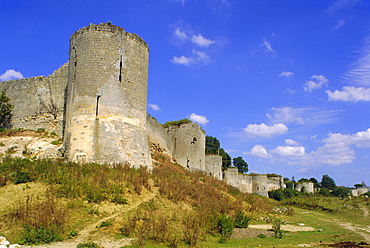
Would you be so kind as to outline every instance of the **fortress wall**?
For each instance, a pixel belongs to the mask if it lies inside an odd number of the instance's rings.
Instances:
[[[239,169],[232,167],[224,171],[223,178],[226,182],[226,183],[235,187],[238,188],[239,182],[238,174],[238,170]]]
[[[36,130],[40,128],[43,128],[48,131],[53,131],[60,136],[62,135],[62,129],[64,105],[64,93],[67,82],[67,65],[65,64],[48,77],[41,76],[1,82],[0,85],[0,90],[5,91],[10,99],[10,103],[14,106],[12,119],[11,128],[16,129],[20,128]]]
[[[267,178],[267,191],[277,190],[278,189],[282,188],[282,184],[281,181],[282,177],[274,177],[272,178]]]
[[[122,28],[108,24],[90,25],[75,32],[70,39],[70,53],[68,79],[66,120],[64,143],[67,159],[74,161],[89,162],[94,161],[100,163],[128,162],[134,166],[145,166],[152,167],[146,130],[147,75],[149,50],[145,42],[136,35],[125,32]]]
[[[168,135],[172,138],[171,142],[172,146],[170,149],[172,151],[173,159],[179,164],[186,168],[198,170],[205,171],[205,134],[198,124],[192,123],[186,123],[179,126],[171,126],[167,128]]]
[[[252,176],[248,175],[240,174],[238,174],[239,181],[239,185],[238,188],[243,192],[247,193],[251,193],[253,192],[252,185],[253,185]]]
[[[263,196],[268,197],[268,189],[267,184],[268,186],[267,179],[267,175],[253,175],[252,178],[253,182],[252,189],[253,193],[255,193]]]
[[[168,134],[167,130],[159,123],[154,119],[149,116],[147,116],[147,120],[146,129],[149,140],[156,148],[159,152],[172,156],[172,150],[169,148],[172,148],[172,139]]]
[[[210,154],[206,154],[205,159],[205,169],[206,173],[215,177],[219,179],[220,180],[222,180],[222,168],[221,170],[222,164],[222,157],[218,155]]]

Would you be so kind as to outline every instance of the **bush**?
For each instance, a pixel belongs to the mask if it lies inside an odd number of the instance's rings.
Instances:
[[[282,221],[279,219],[275,219],[273,223],[272,228],[273,229],[275,238],[277,238],[281,239],[282,237],[282,232],[281,227]]]
[[[244,215],[243,211],[240,210],[237,215],[236,219],[234,223],[235,228],[247,228],[251,219],[248,217]]]
[[[221,238],[219,241],[220,243],[224,243],[228,240],[229,240],[233,232],[234,227],[232,218],[229,216],[225,215],[221,215],[218,222],[219,231],[221,234]]]
[[[25,172],[18,171],[15,173],[14,184],[18,184],[30,182],[33,181],[30,178],[29,173]]]

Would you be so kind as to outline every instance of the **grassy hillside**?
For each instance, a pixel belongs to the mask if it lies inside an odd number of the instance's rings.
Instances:
[[[309,245],[315,247],[347,241],[359,242],[370,242],[366,235],[370,235],[368,218],[369,202],[364,198],[349,199],[342,200],[338,198],[300,198],[282,203],[251,194],[243,194],[238,190],[216,179],[196,171],[189,171],[173,163],[163,155],[156,154],[152,156],[155,163],[152,172],[144,168],[135,169],[126,164],[109,165],[67,163],[60,160],[41,160],[35,161],[4,157],[0,166],[0,198],[3,203],[0,207],[0,214],[3,221],[0,225],[0,236],[5,236],[11,243],[38,244],[59,241],[53,247],[122,247],[131,243],[131,247],[186,247],[190,246],[207,247],[255,247],[260,245],[266,247],[296,247],[300,245]],[[250,225],[249,229],[241,229],[238,235],[230,236],[236,223]],[[302,225],[312,228],[308,231],[303,229]],[[280,238],[273,237],[276,233],[281,234]],[[275,229],[275,234],[271,231],[266,229]],[[313,208],[312,202],[316,203]]]

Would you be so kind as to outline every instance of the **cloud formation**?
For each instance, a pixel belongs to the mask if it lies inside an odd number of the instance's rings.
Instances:
[[[337,120],[337,118],[339,111],[337,110],[323,110],[318,108],[310,107],[299,107],[295,108],[291,107],[279,107],[277,108],[275,107],[271,109],[272,113],[267,113],[266,115],[270,121],[270,122],[274,123],[295,124],[303,125],[304,124],[308,125],[315,126],[323,124],[331,123]]]
[[[148,106],[150,108],[155,111],[160,111],[161,109],[158,105],[149,103]]]
[[[183,45],[185,41],[190,41],[192,45],[194,45],[201,48],[206,48],[215,43],[215,41],[207,38],[203,36],[203,35],[199,33],[198,35],[192,34],[195,33],[191,30],[188,30],[184,31],[179,27],[178,27],[174,30],[173,35],[175,39],[182,42]],[[200,51],[196,49],[192,49],[191,55],[189,56],[174,56],[171,60],[172,63],[185,65],[186,66],[193,64],[207,64],[212,61],[211,60],[210,56],[204,51]]]
[[[289,77],[293,76],[294,73],[289,71],[286,71],[282,72],[277,76],[281,77],[285,77],[289,78]]]
[[[22,73],[18,71],[12,70],[14,69],[8,69],[10,70],[6,70],[1,76],[0,74],[0,81],[5,81],[9,80],[22,79],[23,77]]]
[[[306,82],[303,87],[304,87],[304,90],[309,92],[313,92],[313,90],[319,89],[323,87],[328,85],[329,81],[325,76],[321,75],[312,75],[308,81],[306,81]]]
[[[328,95],[328,100],[331,101],[340,101],[351,102],[366,101],[370,101],[370,88],[359,87],[347,86],[342,87],[342,91],[336,90],[332,92],[328,90],[326,92]]]
[[[324,144],[308,154],[304,146],[299,146],[294,140],[284,140],[289,145],[283,146],[278,146],[268,151],[263,145],[257,144],[251,150],[244,153],[254,156],[254,157],[270,159],[271,161],[278,160],[290,164],[295,164],[309,166],[315,166],[324,164],[331,165],[337,165],[351,163],[356,159],[355,152],[351,146],[355,146],[359,148],[370,148],[370,128],[365,131],[361,131],[353,134],[329,133],[327,138],[321,140]]]
[[[271,156],[267,151],[265,147],[261,145],[257,145],[259,144],[256,145],[252,148],[250,152],[245,152],[242,154],[249,154],[255,157],[264,158],[270,158]]]
[[[282,123],[274,124],[271,126],[266,125],[265,123],[260,123],[262,124],[250,124],[246,126],[243,130],[246,133],[253,136],[270,137],[271,137],[283,134],[287,132],[288,131],[288,127]]]
[[[274,54],[275,54],[275,52],[272,47],[270,43],[265,39],[263,39],[262,45],[265,49],[265,50]]]
[[[191,115],[190,113],[189,119],[192,121],[197,123],[201,125],[205,125],[210,121],[204,116],[193,113]]]
[[[357,60],[353,63],[350,70],[346,73],[345,72],[344,79],[346,80],[351,84],[355,84],[365,86],[370,86],[370,35],[365,38],[364,46],[358,52],[358,56]]]
[[[204,37],[200,34],[196,35],[193,35],[191,39],[192,42],[197,45],[201,47],[207,47],[212,44],[216,42],[215,41],[208,39]]]
[[[205,53],[194,49],[192,51],[192,55],[189,57],[184,57],[186,56],[176,57],[175,55],[171,61],[171,62],[177,64],[182,64],[186,66],[193,64],[207,64],[211,62],[211,58]]]

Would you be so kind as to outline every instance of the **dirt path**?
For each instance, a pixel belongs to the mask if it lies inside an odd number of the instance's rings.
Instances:
[[[58,242],[50,244],[30,246],[23,245],[22,248],[72,248],[76,247],[80,243],[84,243],[89,241],[92,234],[96,229],[99,224],[104,221],[108,221],[115,218],[124,213],[136,208],[141,204],[149,201],[155,197],[158,193],[158,188],[152,187],[152,191],[142,197],[138,198],[130,204],[125,206],[123,209],[112,214],[89,225],[79,232],[78,236],[72,240],[67,240],[62,242]],[[118,248],[127,245],[131,243],[132,239],[128,238],[119,240],[112,240],[105,237],[101,237],[100,239],[93,239],[94,242],[105,248]]]
[[[328,222],[335,223],[346,229],[351,231],[363,237],[367,241],[365,242],[370,242],[370,226],[365,227],[361,227],[357,225],[350,223],[343,222],[339,220],[335,219],[331,220],[325,219],[321,219]]]
[[[367,208],[364,206],[360,204],[359,205],[359,206],[362,210],[364,213],[364,218],[367,218],[369,216],[369,212]]]

